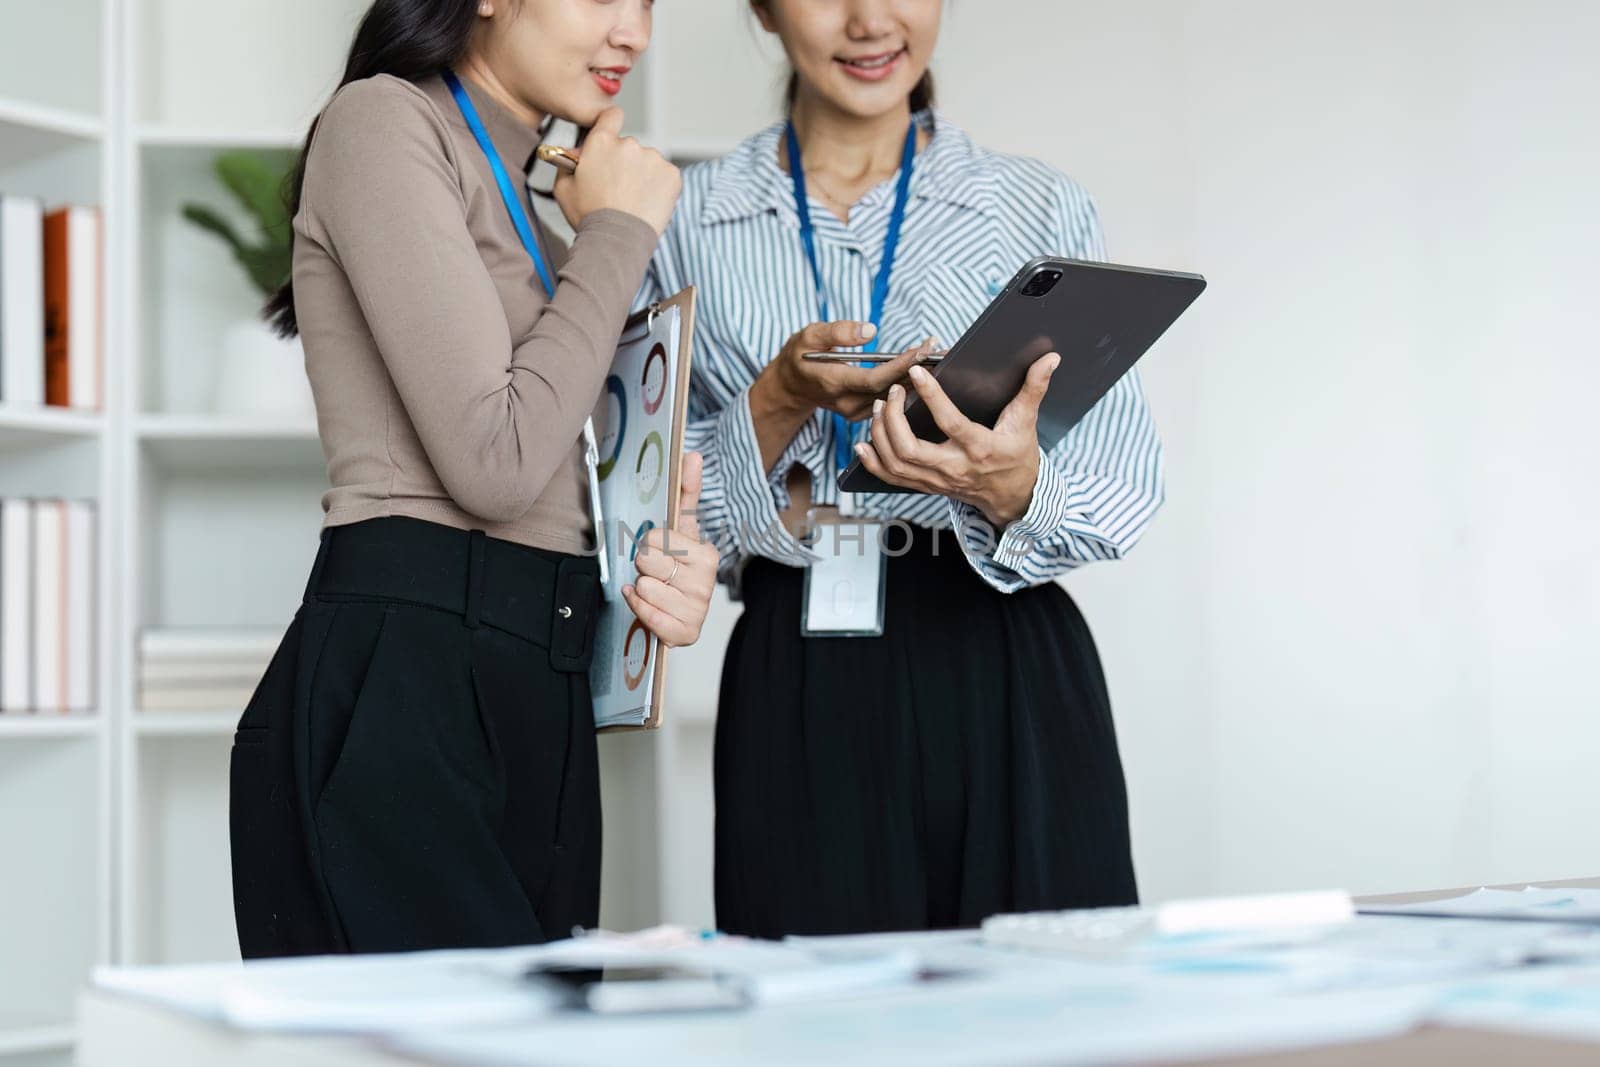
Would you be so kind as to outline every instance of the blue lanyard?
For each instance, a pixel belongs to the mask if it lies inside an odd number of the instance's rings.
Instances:
[[[555,288],[554,280],[533,229],[527,210],[472,101],[453,72],[445,71],[443,77],[474,137],[489,162],[503,201],[523,245],[533,261],[548,298],[554,299]],[[592,418],[585,421],[583,429],[584,458],[587,469],[592,517],[595,529],[599,578],[604,597],[611,582],[599,484],[597,446]]]
[[[870,320],[879,331],[863,349],[867,352],[876,352],[881,335],[881,321],[888,293],[893,266],[908,204],[913,165],[916,151],[917,127],[913,120],[907,132],[897,184],[896,197],[891,215],[882,258],[872,291]],[[814,229],[810,213],[798,137],[792,120],[785,125],[788,159],[803,245],[811,268],[821,319],[826,322],[831,317],[824,282],[815,248]],[[852,435],[848,422],[839,413],[832,413],[836,462],[841,470],[850,464]]]
[[[533,230],[527,211],[507,170],[492,142],[475,106],[457,77],[447,70],[443,77],[474,137],[488,159],[503,201],[511,217],[522,243],[532,259],[548,297],[553,297],[555,289],[553,278]]]

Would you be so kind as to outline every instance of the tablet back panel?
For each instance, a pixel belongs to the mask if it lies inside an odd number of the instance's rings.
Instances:
[[[1038,433],[1043,448],[1052,448],[1148,350],[1206,287],[1201,276],[1041,256],[1025,265],[950,350],[949,356],[931,372],[965,416],[990,428],[1023,384],[1032,362],[1053,350],[1063,357],[1040,410]],[[938,443],[946,439],[913,389],[908,396],[906,416],[917,437]],[[840,476],[840,488],[854,492],[908,492],[881,482],[854,460]],[[1061,272],[1058,280],[1043,294],[1030,293],[1030,282],[1050,272]]]

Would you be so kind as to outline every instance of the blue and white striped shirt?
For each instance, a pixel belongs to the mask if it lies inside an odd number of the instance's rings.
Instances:
[[[780,122],[751,137],[727,156],[686,168],[682,197],[647,274],[641,304],[697,285],[693,368],[685,448],[705,455],[699,524],[722,552],[721,579],[736,586],[740,565],[754,555],[801,567],[816,558],[780,525],[779,513],[788,505],[787,474],[796,463],[810,471],[813,505],[837,504],[830,419],[820,410],[805,424],[771,470],[763,470],[749,407],[750,384],[794,332],[818,318],[816,291],[800,237],[790,178],[779,166]],[[880,351],[899,352],[931,336],[953,344],[1022,263],[1041,253],[1097,261],[1105,258],[1095,207],[1080,186],[1039,161],[984,151],[949,121],[930,111],[918,116],[934,133],[915,161],[908,209],[880,331]],[[955,528],[971,566],[990,585],[1004,593],[1044,583],[1083,563],[1121,557],[1139,540],[1163,499],[1161,448],[1136,375],[1130,373],[1055,447],[1043,455],[1032,503],[1023,516],[998,533],[976,507],[928,494],[864,494],[857,498],[862,515],[930,528]],[[866,319],[894,198],[893,180],[873,188],[851,210],[848,225],[812,197],[817,256],[834,319]]]

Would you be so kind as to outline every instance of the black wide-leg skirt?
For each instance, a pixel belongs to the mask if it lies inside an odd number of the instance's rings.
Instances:
[[[230,792],[231,854],[238,936],[245,958],[339,952],[374,952],[534,943],[597,924],[601,836],[597,754],[587,670],[599,591],[594,561],[546,552],[414,519],[388,518],[326,530],[305,600],[240,721],[232,750]]]
[[[803,571],[762,560],[749,563],[743,578],[744,607],[725,657],[715,741],[715,889],[718,926],[727,931],[767,937],[969,926],[994,913],[1136,903],[1125,785],[1103,673],[1090,631],[1068,594],[1054,583],[1008,595],[993,590],[973,573],[952,533],[918,529],[911,552],[889,560],[885,633],[879,638],[805,638],[800,635]]]

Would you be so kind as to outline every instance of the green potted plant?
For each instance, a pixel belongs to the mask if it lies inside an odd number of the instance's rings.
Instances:
[[[182,209],[183,218],[226,244],[262,302],[289,278],[291,261],[291,221],[283,194],[285,178],[294,162],[291,152],[229,151],[218,156],[212,165],[217,178],[249,220],[248,227],[238,226],[224,214],[204,204],[188,203]],[[212,405],[219,414],[308,417],[313,411],[299,339],[279,339],[258,314],[252,314],[229,327],[224,334]]]

